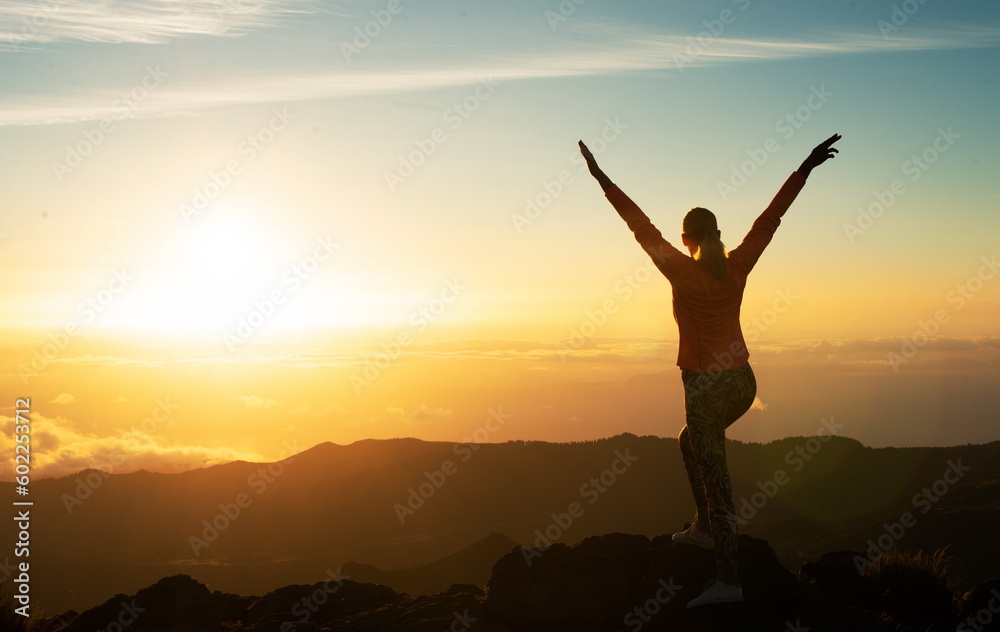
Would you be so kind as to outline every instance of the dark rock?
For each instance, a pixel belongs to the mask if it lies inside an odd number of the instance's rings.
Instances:
[[[183,629],[187,632],[215,632],[222,629],[222,608],[204,585],[185,574],[164,578],[131,596],[119,594],[100,605],[81,614],[62,628],[62,632],[90,632],[120,627],[132,631],[154,632]]]
[[[204,585],[184,574],[163,579],[131,596],[121,594],[94,608],[79,615],[71,612],[43,621],[40,629],[63,632],[85,632],[120,629],[130,632],[307,632],[322,632],[327,630],[425,632],[439,632],[450,629],[471,632],[482,630],[484,594],[481,588],[469,585],[454,585],[445,593],[411,599],[384,586],[360,583],[348,580],[320,582],[312,585],[294,585],[281,588],[260,597],[244,597],[218,592],[210,593]]]
[[[360,632],[443,632],[449,630],[464,632],[480,632],[487,629],[485,625],[485,597],[482,589],[476,586],[455,584],[445,593],[396,602],[374,610],[346,618],[331,626],[331,630],[348,630]]]
[[[974,630],[978,632],[1000,632],[1000,577],[976,585],[961,596],[958,600],[958,624],[968,630]]]
[[[243,596],[217,591],[212,591],[212,599],[218,604],[223,621],[238,621],[244,618],[249,607],[260,598],[253,596]]]
[[[282,587],[259,598],[248,608],[243,620],[244,624],[279,623],[291,623],[297,627],[309,623],[322,626],[349,616],[406,600],[405,596],[396,593],[388,587],[371,584],[363,584],[345,579],[338,581],[325,581],[310,585],[293,585]]]
[[[855,553],[848,551],[827,554],[817,561],[803,565],[798,579],[780,564],[767,542],[743,534],[739,539],[739,571],[745,602],[687,610],[686,605],[717,572],[713,551],[671,543],[669,536],[647,537],[616,533],[588,538],[573,546],[558,544],[543,549],[515,547],[495,563],[485,592],[473,584],[454,584],[445,592],[413,598],[387,587],[344,579],[281,588],[256,598],[213,592],[186,575],[167,577],[131,596],[119,595],[79,615],[72,612],[36,622],[39,632],[87,632],[120,629],[130,632],[464,632],[531,632],[568,630],[574,632],[727,632],[941,632],[953,630],[1000,631],[1000,578],[978,585],[953,602],[948,586],[936,572],[904,562],[862,575],[854,563]]]
[[[544,549],[516,547],[496,563],[487,586],[487,611],[492,618],[525,626],[535,624],[543,626],[555,623],[572,624],[579,629],[621,620],[622,613],[633,604],[648,561],[650,542],[645,536],[618,534],[589,537],[572,547],[556,543]]]
[[[802,580],[812,585],[821,592],[844,602],[861,605],[865,607],[874,607],[876,604],[872,596],[873,588],[871,581],[861,573],[856,559],[867,561],[865,557],[855,551],[839,551],[825,554],[817,561],[805,563],[800,570],[799,575]]]
[[[530,631],[555,628],[576,630],[655,629],[664,625],[681,625],[681,629],[724,629],[732,626],[744,630],[770,629],[777,623],[782,623],[789,608],[794,607],[801,594],[796,577],[781,565],[767,542],[740,535],[739,570],[746,603],[729,604],[688,611],[685,604],[701,593],[707,581],[717,575],[713,551],[673,544],[667,535],[655,538],[652,543],[642,536],[614,534],[586,539],[573,547],[557,544],[543,550],[517,547],[496,563],[487,590],[486,610],[492,621],[503,629]]]

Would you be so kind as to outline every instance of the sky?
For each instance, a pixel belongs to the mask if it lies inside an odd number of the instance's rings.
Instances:
[[[444,441],[585,440],[626,432],[674,437],[684,423],[669,284],[653,267],[584,167],[575,143],[585,140],[606,172],[675,244],[685,210],[702,205],[717,213],[724,243],[734,248],[787,177],[819,141],[840,132],[839,156],[814,171],[749,280],[741,317],[759,384],[757,403],[727,435],[746,442],[815,434],[834,418],[844,434],[876,447],[994,442],[1000,354],[996,159],[1000,11],[991,2],[831,2],[820,5],[759,0],[672,3],[583,0],[525,2],[249,0],[9,1],[0,6],[0,291],[0,368],[9,387],[0,408],[0,461],[12,479],[16,398],[29,398],[35,475],[62,476],[84,469],[178,471],[239,459],[273,460],[319,443],[405,436]]]

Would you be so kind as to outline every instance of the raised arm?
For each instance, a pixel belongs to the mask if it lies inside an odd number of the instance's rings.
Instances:
[[[831,146],[842,137],[838,134],[835,134],[815,147],[796,172],[792,173],[767,207],[757,219],[741,244],[729,253],[729,258],[739,265],[743,266],[747,274],[753,268],[763,251],[770,242],[784,214],[795,199],[812,170],[834,156],[839,151]]]
[[[593,155],[581,140],[579,146],[591,173],[601,186],[607,198],[625,221],[639,243],[663,274],[672,279],[686,260],[690,260],[663,238],[661,233],[651,222],[642,210],[618,187],[610,179],[599,167]]]

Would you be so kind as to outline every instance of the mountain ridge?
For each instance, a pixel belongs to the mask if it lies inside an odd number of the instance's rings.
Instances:
[[[467,443],[459,441],[427,440],[414,437],[395,437],[382,439],[369,438],[356,440],[346,444],[340,444],[330,441],[321,442],[285,457],[269,461],[249,461],[241,459],[173,472],[158,472],[142,469],[126,472],[116,472],[94,467],[88,467],[75,472],[49,477],[34,478],[34,482],[56,480],[80,476],[90,472],[106,475],[122,476],[132,474],[171,475],[185,474],[225,467],[231,465],[268,465],[296,459],[306,455],[314,456],[325,450],[330,451],[339,448],[349,448],[362,444],[366,445],[400,443],[406,442],[416,444],[450,446]],[[939,450],[974,447],[995,447],[1000,449],[1000,440],[983,443],[971,443],[940,446],[869,446],[854,438],[836,435],[792,435],[766,442],[756,442],[727,438],[727,443],[765,447],[787,443],[792,441],[825,438],[853,443],[864,450]],[[636,435],[626,432],[596,439],[564,442],[539,440],[525,440],[515,439],[489,444],[469,443],[477,445],[535,444],[556,445],[583,444],[611,440],[621,437],[664,439],[671,439],[671,437],[660,437],[656,435]],[[0,481],[0,486],[13,485],[13,481]]]
[[[84,610],[116,593],[132,593],[166,575],[186,573],[216,589],[237,594],[260,594],[351,562],[387,570],[422,567],[452,555],[496,532],[528,546],[547,540],[574,543],[593,535],[618,532],[653,536],[678,529],[693,516],[690,495],[676,439],[622,433],[605,439],[567,443],[528,441],[463,445],[414,439],[366,440],[347,445],[320,443],[293,459],[266,464],[241,464],[170,474],[143,473],[95,475],[96,486],[79,488],[78,476],[33,481],[32,561],[43,570],[34,586],[58,610]],[[885,533],[883,521],[897,522],[905,510],[918,520],[893,546],[932,551],[947,545],[966,566],[964,578],[973,584],[991,577],[990,567],[1000,567],[1000,552],[988,536],[1000,529],[1000,442],[960,447],[871,449],[850,438],[835,437],[791,437],[764,445],[729,441],[727,449],[737,508],[745,522],[740,531],[769,540],[782,561],[792,569],[831,550],[862,549]],[[923,513],[912,502],[913,495],[939,481],[955,459],[972,468]],[[584,511],[563,529],[553,517],[565,514],[574,502]],[[0,538],[16,540],[12,524],[1,521]],[[625,469],[615,465],[619,452],[636,460]],[[960,528],[963,516],[978,527],[970,532]],[[101,560],[103,571],[93,571],[93,560]]]

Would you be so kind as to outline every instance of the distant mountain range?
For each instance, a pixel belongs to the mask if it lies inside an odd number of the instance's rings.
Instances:
[[[694,514],[676,440],[626,434],[596,441],[568,443],[524,442],[472,445],[404,439],[360,441],[349,445],[321,444],[273,465],[238,462],[176,474],[107,474],[90,469],[64,478],[33,481],[31,489],[31,562],[33,603],[50,615],[88,609],[119,593],[133,594],[169,575],[186,574],[213,590],[244,595],[263,594],[290,584],[311,584],[336,571],[354,580],[384,584],[410,596],[442,591],[454,583],[485,586],[494,562],[515,544],[542,546],[555,542],[576,543],[589,536],[619,532],[653,537],[680,529]],[[793,569],[830,551],[855,550],[876,560],[886,549],[948,549],[959,561],[962,581],[969,586],[999,575],[1000,561],[1000,443],[939,448],[867,448],[852,439],[829,437],[792,437],[765,445],[728,442],[728,459],[744,533],[766,539],[786,567]],[[0,521],[1,541],[13,543],[18,536],[12,520]],[[13,499],[13,483],[0,484]]]

